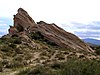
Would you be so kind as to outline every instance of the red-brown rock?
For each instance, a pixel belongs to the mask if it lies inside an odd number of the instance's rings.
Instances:
[[[81,40],[75,35],[71,33],[67,32],[61,28],[54,24],[48,24],[42,21],[38,22],[37,21],[37,25],[34,21],[28,14],[24,9],[20,8],[19,7],[18,12],[14,17],[14,28],[15,26],[19,33],[20,32],[28,32],[26,33],[35,32],[40,32],[44,37],[46,39],[50,41],[55,43],[56,44],[60,47],[73,49],[80,50],[84,50],[90,52],[92,52],[92,49],[85,43]]]

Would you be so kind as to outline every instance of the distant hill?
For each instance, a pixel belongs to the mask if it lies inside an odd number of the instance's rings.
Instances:
[[[89,43],[96,45],[100,45],[100,40],[89,38],[85,38],[87,39],[83,39],[84,42]]]

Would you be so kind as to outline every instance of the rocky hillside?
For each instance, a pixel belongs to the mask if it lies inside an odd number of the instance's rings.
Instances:
[[[9,33],[1,38],[0,39],[0,71],[1,71],[0,75],[14,75],[20,71],[18,70],[28,69],[26,68],[32,67],[38,65],[44,65],[46,66],[51,64],[55,62],[65,62],[72,58],[72,59],[83,60],[99,60],[99,58],[89,46],[81,40],[75,35],[71,33],[67,32],[53,23],[51,24],[46,23],[43,21],[38,22],[36,23],[29,15],[24,9],[20,8],[19,7],[18,12],[15,16],[14,14],[14,25],[12,26],[10,26]],[[31,75],[30,73],[29,75]],[[34,75],[33,73],[32,75]],[[35,75],[37,75],[36,73]]]
[[[21,32],[21,35],[25,35],[27,36],[28,34],[35,33],[40,33],[42,35],[42,39],[43,38],[53,43],[54,43],[59,46],[63,48],[70,48],[78,50],[85,50],[89,52],[92,52],[92,49],[86,44],[76,36],[75,35],[68,32],[67,32],[61,28],[59,27],[55,24],[54,23],[50,24],[46,23],[43,21],[42,21],[35,23],[34,21],[24,9],[20,8],[19,7],[18,12],[15,16],[14,14],[14,26],[9,29],[9,35],[11,35],[11,36],[16,34],[20,35]]]

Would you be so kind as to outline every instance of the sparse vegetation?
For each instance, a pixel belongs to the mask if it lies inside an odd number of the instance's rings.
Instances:
[[[33,48],[32,50],[25,44],[21,44],[21,38],[20,38],[17,36],[13,36],[12,38],[6,39],[5,38],[1,39],[0,38],[0,43],[3,43],[1,44],[0,45],[0,50],[5,56],[5,58],[2,57],[3,60],[0,65],[1,65],[0,69],[1,73],[5,68],[10,69],[16,69],[22,67],[20,68],[24,67],[23,68],[26,66],[29,66],[31,62],[32,65],[34,62],[42,64],[42,65],[39,66],[39,65],[35,67],[22,70],[20,72],[18,75],[92,75],[94,74],[99,75],[100,73],[100,71],[97,69],[100,69],[98,66],[100,66],[99,61],[95,61],[91,60],[92,61],[87,61],[87,59],[86,58],[84,62],[82,59],[85,55],[80,55],[79,58],[76,54],[77,52],[73,52],[76,50],[73,50],[65,48],[61,48],[56,46],[52,46],[49,42],[49,45],[46,40],[45,42],[43,37],[40,37],[40,35],[36,35],[38,39],[37,40],[35,36],[35,39],[33,41],[37,42],[35,43],[42,45],[40,46],[44,46],[47,48],[43,48],[39,49],[38,48],[34,50]],[[34,56],[34,52],[37,52],[35,51],[39,52],[39,55]],[[67,60],[67,62],[65,62],[66,58]],[[50,63],[51,63],[52,61],[52,64],[47,64]],[[83,52],[78,52],[80,53],[82,53]],[[97,48],[98,50],[100,49],[98,48]],[[68,55],[67,56],[67,57],[64,56]],[[69,60],[72,59],[74,60]],[[99,53],[98,51],[97,53]],[[60,60],[61,62],[59,62]],[[62,62],[63,60],[64,62]]]
[[[88,61],[90,60],[83,61],[71,59],[72,60],[70,60],[66,62],[62,63],[58,62],[60,63],[56,62],[50,65],[46,66],[40,66],[34,68],[36,69],[32,68],[29,68],[25,70],[20,72],[18,75],[100,75],[100,63],[97,61]]]
[[[19,7],[17,15],[14,15],[14,26],[10,26],[9,33],[1,38],[0,39],[0,75],[100,75],[100,47],[93,49],[96,51],[94,52],[83,42],[76,36],[66,31],[54,24],[49,24],[42,21],[41,21],[36,24],[28,14],[26,11]]]
[[[96,51],[94,52],[98,55],[100,55],[100,46],[94,46],[92,47],[91,48]]]
[[[40,32],[34,32],[36,33],[31,33],[30,36],[32,39],[42,41],[40,42],[45,43],[51,46],[59,46],[57,44],[46,39],[44,37]]]

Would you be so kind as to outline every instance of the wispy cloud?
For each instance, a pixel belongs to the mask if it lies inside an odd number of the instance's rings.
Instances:
[[[91,29],[96,30],[94,29],[99,30],[100,30],[100,22],[99,21],[95,21],[87,24],[77,23],[71,23],[75,26],[77,27],[75,28],[82,29]]]
[[[84,32],[80,31],[82,32],[76,31],[74,32],[79,36],[83,38],[90,38],[88,37],[96,38],[100,38],[100,32],[96,32],[88,31]]]
[[[86,24],[73,22],[71,23],[74,28],[73,32],[77,35],[82,38],[90,38],[88,37],[93,38],[95,38],[100,39],[100,21],[93,21],[95,22],[88,23]]]

